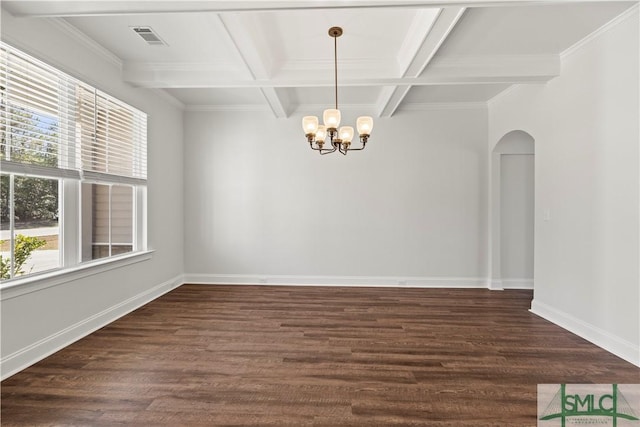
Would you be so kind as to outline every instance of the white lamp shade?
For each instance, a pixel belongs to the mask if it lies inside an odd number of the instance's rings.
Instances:
[[[304,131],[305,135],[314,134],[316,134],[318,127],[318,118],[315,116],[305,116],[302,120],[302,124]]]
[[[323,116],[324,125],[329,128],[337,129],[340,123],[341,117],[341,112],[337,109],[328,109],[324,111]]]
[[[319,125],[316,134],[316,141],[319,142],[324,142],[324,141],[326,137],[326,127],[323,125]]]
[[[370,135],[373,127],[373,121],[372,117],[368,116],[362,116],[357,118],[357,129],[359,134],[362,135]]]
[[[339,129],[338,135],[339,133],[339,138],[344,142],[351,142],[353,138],[354,132],[354,131],[353,127],[349,126],[344,126]]]

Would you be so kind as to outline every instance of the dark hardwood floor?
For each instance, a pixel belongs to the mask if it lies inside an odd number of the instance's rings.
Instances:
[[[640,383],[640,369],[528,312],[531,291],[492,291],[476,289],[418,289],[185,285],[2,382],[2,425],[169,426],[215,425],[330,426],[420,425],[431,426],[536,426],[536,384],[541,383]]]

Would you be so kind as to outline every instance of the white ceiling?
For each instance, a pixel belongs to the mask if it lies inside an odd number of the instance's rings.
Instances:
[[[258,1],[22,1],[4,0],[2,4],[3,11],[25,19],[52,19],[92,45],[103,55],[121,67],[123,79],[133,85],[163,90],[191,110],[271,110],[276,117],[328,108],[334,103],[333,78],[333,39],[326,34],[330,26],[342,26],[345,34],[338,39],[339,104],[341,109],[359,109],[378,116],[389,116],[404,108],[482,105],[513,84],[546,82],[559,74],[561,54],[629,9],[638,2],[471,0],[462,1],[410,0]],[[149,25],[168,45],[148,46],[131,28]]]

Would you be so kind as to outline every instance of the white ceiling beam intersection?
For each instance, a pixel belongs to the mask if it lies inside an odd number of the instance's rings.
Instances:
[[[251,29],[256,27],[248,24],[244,21],[249,17],[246,15],[228,14],[223,18],[216,14],[215,18],[225,31],[254,80],[268,80],[271,76],[271,61],[268,59],[274,55],[268,55],[268,46],[262,45],[261,38],[251,34]],[[287,110],[278,92],[274,87],[266,86],[261,86],[260,90],[273,112],[276,118],[287,118]]]
[[[421,27],[426,28],[422,39],[422,43],[416,46],[413,54],[409,56],[410,60],[405,60],[403,65],[404,69],[401,77],[415,78],[421,75],[444,41],[448,36],[465,11],[465,8],[449,8],[442,9],[431,26],[424,25],[424,19],[434,19],[429,16],[422,16],[418,15],[414,24],[418,23]],[[397,86],[385,96],[381,96],[379,103],[379,116],[384,117],[391,117],[400,105],[410,90],[411,86]],[[401,53],[398,58],[407,57]]]

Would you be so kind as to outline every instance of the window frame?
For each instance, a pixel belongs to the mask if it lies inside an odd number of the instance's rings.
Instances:
[[[70,280],[74,277],[82,277],[150,258],[151,251],[147,249],[147,162],[147,114],[87,84],[0,40],[3,66],[6,71],[0,77],[5,108],[0,116],[0,121],[6,136],[5,149],[11,151],[13,146],[9,136],[10,110],[16,106],[33,110],[37,113],[37,108],[11,99],[10,88],[11,78],[23,78],[19,72],[10,68],[9,55],[16,55],[56,74],[59,79],[58,105],[55,118],[66,123],[59,125],[58,133],[57,168],[4,160],[2,155],[0,171],[12,181],[18,176],[53,179],[58,179],[59,267],[23,275],[0,281],[0,289],[3,301],[6,290],[29,284],[38,283],[45,287]],[[124,185],[132,187],[132,250],[125,253],[83,261],[82,256],[83,233],[82,226],[82,183],[109,185]],[[95,115],[104,105],[98,106],[98,99],[105,103],[107,116],[111,105],[116,106],[132,117],[131,133],[132,140],[125,142],[133,147],[130,155],[133,160],[131,174],[122,175],[98,172],[82,164],[82,138],[88,138],[77,133],[80,124],[78,98],[81,90],[89,90],[95,98]],[[12,241],[15,237],[13,216],[10,221]],[[95,143],[97,139],[96,130],[90,138]],[[111,195],[109,201],[109,211],[111,211]],[[15,204],[13,198],[8,203]]]

